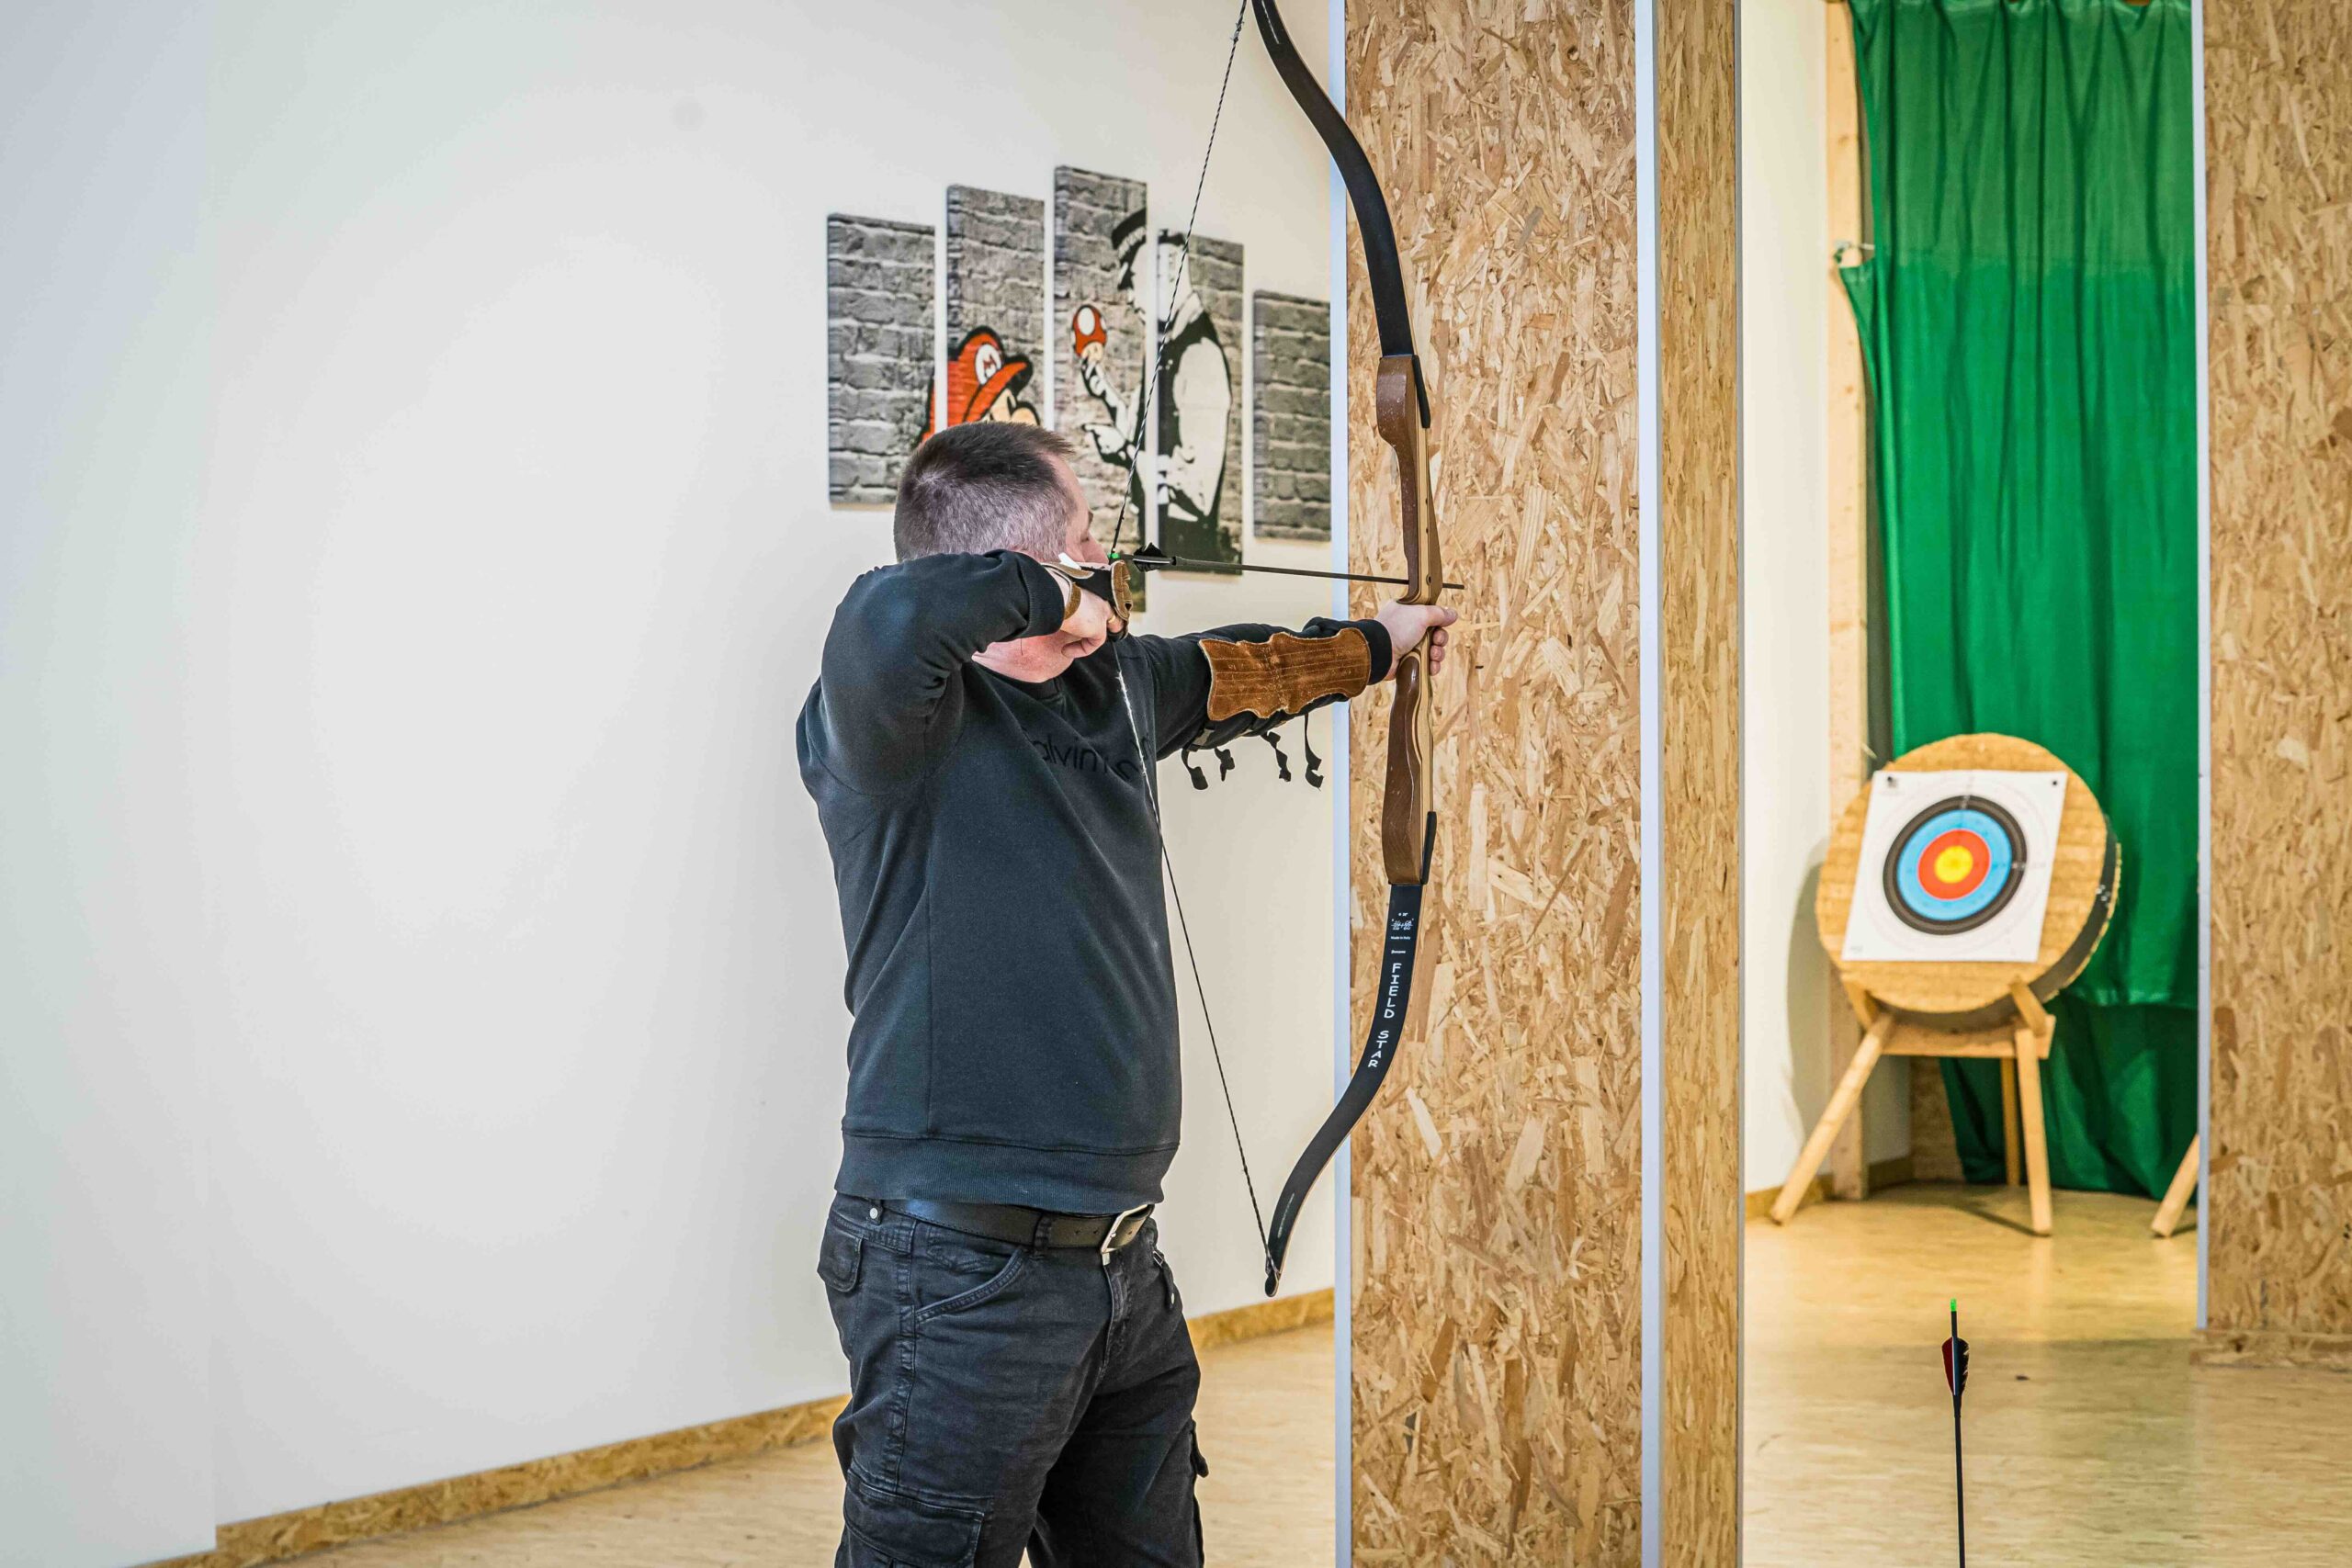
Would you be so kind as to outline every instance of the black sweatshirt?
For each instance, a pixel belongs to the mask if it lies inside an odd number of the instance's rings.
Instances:
[[[1046,683],[1016,682],[971,661],[988,644],[1051,632],[1062,623],[1065,584],[1031,558],[1008,552],[924,557],[861,576],[839,608],[797,731],[799,764],[831,849],[848,956],[849,1084],[838,1190],[857,1197],[1006,1202],[1070,1213],[1107,1213],[1159,1200],[1180,1126],[1178,1016],[1156,832],[1141,760],[1267,728],[1289,714],[1249,713],[1209,723],[1213,670],[1201,641],[1264,646],[1278,628],[1244,625],[1179,637],[1124,636]],[[1300,635],[1321,640],[1362,633],[1357,688],[1387,670],[1390,643],[1379,623],[1316,621]],[[1354,694],[1342,688],[1296,702],[1298,712]],[[1249,649],[1219,649],[1220,660],[1260,657]],[[1121,702],[1122,666],[1135,728]]]

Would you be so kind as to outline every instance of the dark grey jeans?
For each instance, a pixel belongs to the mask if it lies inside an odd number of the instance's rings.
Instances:
[[[850,1402],[832,1430],[845,1480],[844,1527],[835,1568],[1016,1568],[1025,1549],[1034,1568],[1199,1568],[1204,1559],[1194,1480],[1205,1472],[1192,1416],[1200,1377],[1171,1271],[1158,1249],[1156,1224],[1106,1262],[1090,1250],[1031,1248],[978,1238],[838,1198],[830,1215],[818,1263],[853,1378]]]

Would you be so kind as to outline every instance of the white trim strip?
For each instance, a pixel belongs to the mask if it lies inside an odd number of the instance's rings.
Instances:
[[[1662,477],[1659,412],[1659,308],[1655,0],[1637,0],[1635,7],[1637,227],[1637,347],[1639,659],[1639,871],[1641,1112],[1640,1274],[1641,1283],[1641,1554],[1645,1568],[1661,1563],[1663,1386],[1663,1220],[1662,891],[1659,508]]]
[[[1330,1168],[1333,1211],[1333,1320],[1334,1568],[1351,1568],[1352,1551],[1352,1318],[1351,1140],[1339,1147]],[[1347,290],[1350,263],[1347,196],[1337,164],[1328,160],[1329,296],[1331,302],[1329,368],[1330,443],[1330,568],[1349,570],[1350,536],[1348,444],[1349,435]],[[1329,750],[1333,863],[1334,1097],[1342,1092],[1351,1072],[1351,1047],[1352,832],[1350,703],[1331,704],[1331,743]],[[1345,108],[1346,0],[1327,0],[1327,78],[1332,101]],[[1347,583],[1332,582],[1330,614],[1336,620],[1349,615]]]

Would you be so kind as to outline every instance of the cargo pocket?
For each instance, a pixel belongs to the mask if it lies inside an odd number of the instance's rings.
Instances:
[[[837,1223],[827,1224],[820,1246],[818,1272],[831,1292],[840,1295],[848,1295],[855,1292],[861,1275],[864,1236]]]
[[[1197,1490],[1197,1481],[1209,1475],[1209,1468],[1200,1447],[1196,1425],[1188,1423],[1187,1436],[1190,1450],[1190,1461],[1194,1484],[1190,1488],[1195,1552],[1193,1563],[1205,1564],[1204,1529]]]
[[[978,1509],[937,1503],[871,1483],[853,1472],[844,1492],[846,1568],[970,1568],[976,1561],[986,1514]]]

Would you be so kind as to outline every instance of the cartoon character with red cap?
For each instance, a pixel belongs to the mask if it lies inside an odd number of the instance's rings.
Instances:
[[[984,327],[973,330],[959,343],[946,367],[946,423],[950,425],[993,421],[1035,424],[1041,423],[1037,409],[1020,396],[1035,374],[1030,360],[1008,354],[995,331]],[[935,433],[937,399],[933,399],[933,415],[927,422],[917,445]]]

